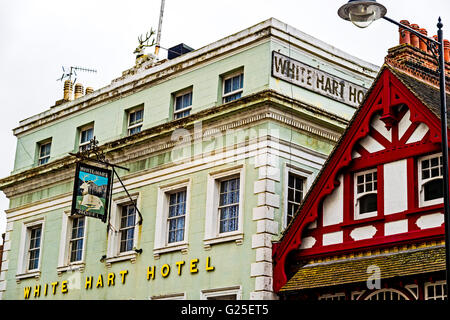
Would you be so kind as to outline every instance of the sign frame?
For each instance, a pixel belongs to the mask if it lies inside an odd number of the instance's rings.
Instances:
[[[112,178],[112,171],[105,168],[93,166],[79,161],[76,166],[74,181],[71,210],[71,216],[78,215],[97,218],[105,223],[107,218],[110,203]],[[87,175],[97,177],[95,181],[86,181],[80,177],[80,172],[84,172]],[[90,182],[94,183],[98,189],[103,191],[93,192],[90,187]],[[99,186],[94,182],[99,179],[104,182],[104,178],[107,182]],[[83,209],[80,207],[88,207],[87,209]],[[105,184],[107,188],[102,188]],[[83,201],[86,205],[82,205]],[[103,210],[99,209],[103,206]],[[94,194],[88,192],[90,192],[96,193]]]
[[[344,79],[295,59],[279,52],[272,50],[271,73],[272,77],[285,81],[299,87],[319,94],[326,97],[353,107],[358,108],[363,101],[368,89],[352,82]],[[288,62],[288,65],[276,66],[275,57],[285,59],[284,63]],[[277,69],[282,68],[281,72]]]

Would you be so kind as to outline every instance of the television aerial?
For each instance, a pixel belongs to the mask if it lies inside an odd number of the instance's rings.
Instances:
[[[65,79],[72,80],[73,75],[75,78],[73,82],[73,86],[76,83],[77,71],[90,72],[95,73],[98,71],[94,69],[83,68],[85,67],[72,66],[69,68],[65,69],[63,65],[62,67],[63,73],[61,77],[55,81],[62,81]]]

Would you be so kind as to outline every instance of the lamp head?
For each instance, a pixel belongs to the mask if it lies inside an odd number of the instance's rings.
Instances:
[[[338,14],[342,19],[350,21],[358,27],[363,28],[367,27],[374,21],[380,18],[384,17],[387,11],[385,7],[374,0],[349,0],[348,3],[340,7],[338,11]]]

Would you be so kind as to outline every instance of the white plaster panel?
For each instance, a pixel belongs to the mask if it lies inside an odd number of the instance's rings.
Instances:
[[[359,142],[361,146],[365,148],[368,152],[372,153],[386,149],[381,144],[372,137],[371,136],[367,136]]]
[[[343,175],[341,174],[338,178],[340,185],[334,189],[332,193],[325,198],[323,202],[323,226],[335,225],[343,222]]]
[[[315,238],[311,236],[303,238],[300,246],[299,249],[307,249],[312,248],[315,244],[317,242]]]
[[[444,215],[441,213],[436,213],[432,214],[426,215],[420,217],[416,222],[416,225],[421,229],[425,229],[437,227],[441,226],[444,222]]]
[[[409,139],[408,138],[407,144],[410,143],[421,141],[422,139],[428,131],[429,129],[427,125],[423,123],[419,123],[421,124],[416,128],[414,132]]]
[[[314,221],[309,224],[308,223],[307,229],[313,229],[317,228],[317,220]]]
[[[366,226],[353,229],[350,234],[350,237],[356,241],[361,240],[373,238],[377,231],[376,227],[372,225],[368,226]]]
[[[402,160],[384,164],[384,210],[385,215],[393,214],[407,210],[407,159]]]
[[[398,127],[398,131],[399,139],[401,139],[404,134],[411,124],[410,117],[410,112],[409,109],[400,121],[399,120]]]
[[[387,130],[385,123],[380,120],[381,114],[377,114],[374,118],[371,123],[371,126],[385,138],[390,141],[392,142],[392,130]]]
[[[352,159],[358,158],[362,156],[357,152],[353,150],[352,153]]]
[[[323,235],[322,243],[323,245],[324,246],[342,243],[343,241],[343,231],[339,231],[335,232],[324,234]]]
[[[397,234],[404,233],[408,232],[408,222],[407,218],[402,220],[390,222],[385,223],[385,236],[393,235]]]

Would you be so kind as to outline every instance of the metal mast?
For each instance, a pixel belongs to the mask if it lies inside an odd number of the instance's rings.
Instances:
[[[158,56],[160,45],[161,33],[163,16],[164,10],[165,0],[161,0],[160,14],[158,28],[156,41],[155,50],[155,55]]]

